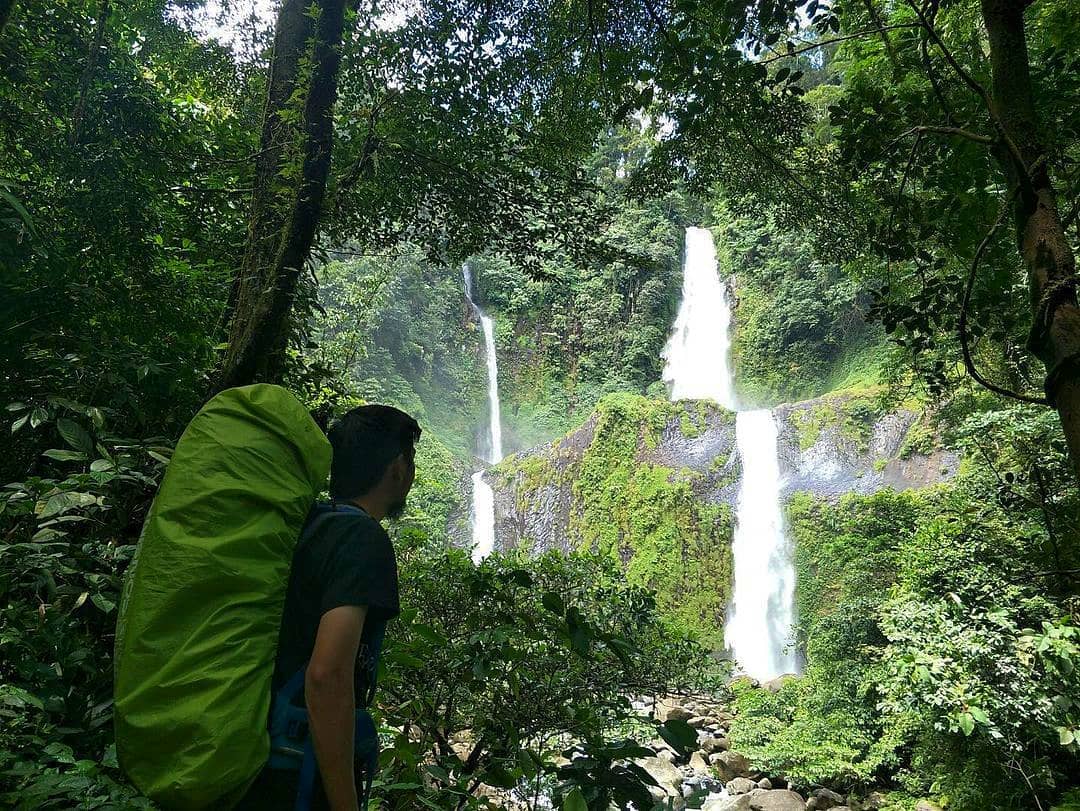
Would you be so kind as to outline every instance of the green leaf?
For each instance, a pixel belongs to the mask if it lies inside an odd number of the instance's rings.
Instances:
[[[574,787],[566,796],[563,801],[562,807],[563,811],[588,811],[588,807],[585,799],[579,787]]]
[[[86,453],[61,449],[48,449],[41,454],[44,456],[59,461],[85,461],[87,457]]]
[[[104,613],[108,614],[112,612],[116,607],[115,603],[100,594],[96,594],[91,597],[91,602]]]
[[[68,418],[59,418],[56,424],[61,437],[74,449],[87,454],[93,451],[94,444],[91,436],[82,425]]]
[[[967,710],[977,722],[983,725],[989,725],[988,717],[983,709],[977,706],[972,706]]]
[[[47,410],[39,406],[34,408],[30,415],[30,422],[31,428],[36,428],[48,419],[48,414]]]
[[[1073,730],[1065,727],[1059,727],[1057,730],[1059,734],[1059,743],[1063,746],[1068,746],[1076,741],[1076,735]]]
[[[561,596],[557,592],[549,591],[543,594],[542,599],[542,605],[548,610],[560,616],[565,613],[565,605]]]
[[[961,730],[965,736],[969,736],[974,731],[975,723],[972,714],[968,712],[962,712],[958,719],[959,725]]]
[[[25,415],[13,422],[11,426],[11,433],[13,434],[20,430],[28,421],[30,417],[29,413]]]

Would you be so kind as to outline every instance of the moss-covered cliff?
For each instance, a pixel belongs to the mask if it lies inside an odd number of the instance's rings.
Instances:
[[[627,394],[605,396],[585,424],[556,442],[508,459],[489,474],[496,491],[496,533],[504,547],[522,546],[534,551],[588,547],[601,550],[622,562],[630,581],[654,588],[661,605],[674,623],[696,632],[706,643],[721,646],[724,611],[730,596],[731,568],[730,550],[733,486],[737,477],[732,414],[708,403],[674,403]]]

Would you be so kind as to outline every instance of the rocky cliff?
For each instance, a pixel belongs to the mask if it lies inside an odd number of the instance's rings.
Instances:
[[[589,547],[620,558],[632,580],[654,587],[665,606],[696,628],[707,627],[718,642],[730,593],[732,520],[740,471],[734,413],[707,402],[670,402],[623,394],[606,397],[582,426],[553,442],[510,457],[485,474],[495,493],[496,535],[500,549],[523,547],[533,553]],[[924,414],[909,408],[882,409],[873,394],[833,395],[779,407],[774,411],[778,430],[778,450],[784,498],[801,491],[832,500],[847,492],[868,494],[885,487],[904,489],[927,486],[953,474],[959,461],[941,446]]]
[[[633,446],[632,461],[634,465],[666,470],[671,483],[686,483],[695,500],[703,504],[735,506],[740,465],[735,442],[734,414],[707,402],[674,404],[638,398],[606,399],[582,426],[554,442],[533,448],[509,458],[486,475],[495,490],[497,536],[501,549],[525,546],[536,552],[574,549],[580,540],[581,503],[589,497],[576,482],[584,459],[596,449],[598,423],[611,431],[611,412],[630,417],[624,405],[631,402],[644,421],[638,425],[619,424],[633,433],[624,440]],[[804,492],[832,500],[847,492],[869,494],[886,487],[901,490],[928,486],[951,476],[959,463],[956,454],[942,448],[925,415],[911,408],[880,409],[872,395],[831,395],[775,408],[783,495]],[[602,444],[611,445],[614,437],[601,437]]]

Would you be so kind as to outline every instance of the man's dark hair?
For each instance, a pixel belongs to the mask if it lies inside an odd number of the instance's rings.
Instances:
[[[414,461],[415,445],[421,434],[421,429],[415,419],[400,410],[390,406],[373,404],[353,408],[333,424],[327,433],[333,449],[330,486],[332,499],[345,500],[365,495],[380,481],[391,463],[399,455],[403,455],[410,464]]]

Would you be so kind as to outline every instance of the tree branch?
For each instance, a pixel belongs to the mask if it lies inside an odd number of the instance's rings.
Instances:
[[[1049,401],[1044,397],[1034,397],[1003,388],[985,379],[976,368],[969,344],[968,311],[979,264],[993,237],[1004,220],[1012,198],[1011,196],[1002,202],[997,218],[976,249],[968,274],[961,306],[958,325],[959,335],[965,368],[973,379],[981,385],[997,394],[1024,402],[1041,405],[1049,405]]]
[[[768,64],[778,60],[790,58],[802,53],[836,43],[884,33],[892,30],[923,27],[917,23],[902,23],[862,30],[857,32],[811,43],[784,53],[760,60],[759,64]]]
[[[1016,144],[1009,136],[995,110],[990,93],[963,68],[939,35],[923,11],[914,0],[907,0],[910,7],[915,11],[927,33],[937,46],[949,64],[961,79],[980,97],[993,124],[1016,166],[1022,182],[1030,186],[1030,172]]]
[[[948,126],[929,126],[919,126],[912,128],[901,134],[898,140],[914,134],[919,135],[926,133],[930,133],[957,136],[981,144],[992,145],[998,142],[993,138],[969,131],[961,128]]]

